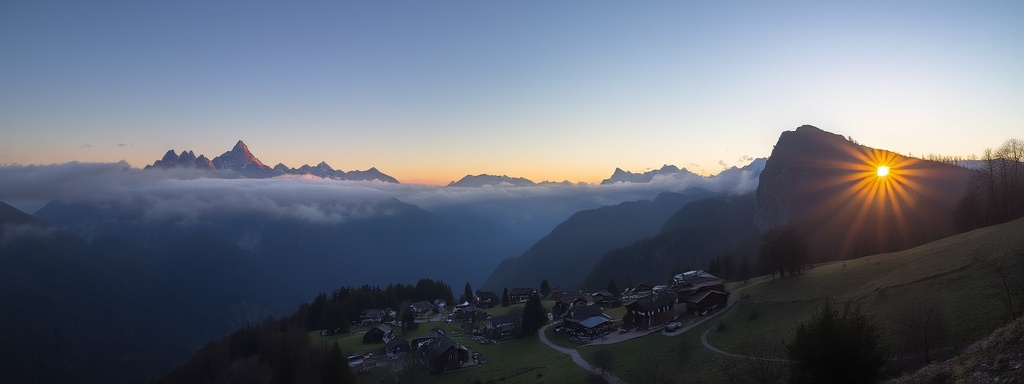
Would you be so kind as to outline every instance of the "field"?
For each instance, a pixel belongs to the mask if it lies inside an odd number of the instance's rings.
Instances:
[[[737,351],[737,343],[752,334],[773,335],[778,344],[792,339],[796,324],[807,319],[812,311],[827,297],[839,302],[854,302],[883,326],[893,350],[898,350],[897,335],[900,331],[900,318],[926,304],[935,303],[940,307],[949,321],[953,334],[953,347],[959,347],[983,338],[1009,320],[1000,302],[995,298],[1000,292],[991,268],[977,259],[1009,261],[1014,255],[1013,250],[1024,251],[1024,221],[1018,220],[1004,225],[986,228],[955,236],[903,251],[820,265],[799,275],[755,285],[741,291],[741,299],[734,310],[723,316],[726,332],[712,332],[708,338],[715,346],[728,351]]]

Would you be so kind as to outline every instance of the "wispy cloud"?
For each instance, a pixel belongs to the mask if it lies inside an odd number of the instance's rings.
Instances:
[[[85,145],[81,145],[80,148],[90,148],[93,146],[90,144],[83,144]]]

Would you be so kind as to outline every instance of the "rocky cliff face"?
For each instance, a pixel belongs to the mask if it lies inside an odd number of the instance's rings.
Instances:
[[[863,146],[838,135],[806,125],[782,134],[760,176],[754,218],[755,224],[763,231],[778,225],[790,225],[797,228],[818,260],[832,260],[903,249],[955,233],[952,214],[956,203],[964,193],[968,171],[961,167],[907,157],[891,152]],[[876,175],[878,165],[889,165],[893,172],[884,178]]]

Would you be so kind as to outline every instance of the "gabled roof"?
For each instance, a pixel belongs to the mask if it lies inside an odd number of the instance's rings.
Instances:
[[[477,291],[476,294],[479,300],[483,301],[488,299],[496,301],[498,300],[498,296],[493,292],[487,291]]]
[[[600,308],[596,306],[576,306],[569,311],[564,318],[578,321],[592,317],[597,316],[606,316]]]
[[[677,295],[673,292],[663,291],[644,296],[633,301],[627,303],[623,306],[630,306],[635,305],[644,310],[651,310],[663,307],[675,302],[677,299]]]
[[[702,270],[693,270],[673,276],[673,284],[676,285],[700,286],[709,285],[715,285],[724,283],[724,280],[708,273]]]
[[[425,310],[431,309],[433,308],[433,304],[427,301],[422,301],[411,304],[410,307],[418,309]]]
[[[466,347],[456,342],[445,336],[444,336],[431,340],[430,344],[425,347],[425,353],[429,359],[433,361],[438,358],[451,348],[462,349],[467,349]]]
[[[385,334],[392,332],[392,328],[386,325],[380,324],[374,327],[374,328],[379,330],[383,332]]]
[[[557,301],[567,304],[572,304],[574,301],[581,300],[588,302],[592,301],[592,298],[588,295],[582,293],[574,292],[569,293],[563,293]]]
[[[712,290],[708,290],[704,291],[701,291],[693,294],[688,297],[685,301],[689,303],[698,303],[700,302],[709,296],[713,294],[720,295],[724,295],[728,296],[730,293],[720,291]]]

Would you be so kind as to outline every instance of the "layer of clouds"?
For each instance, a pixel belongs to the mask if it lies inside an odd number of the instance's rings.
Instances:
[[[41,228],[35,225],[27,224],[3,224],[0,228],[0,245],[5,245],[16,240],[27,238],[51,238],[55,230],[52,228]]]
[[[174,219],[185,224],[202,221],[205,216],[229,213],[244,213],[322,223],[334,223],[392,213],[394,199],[431,210],[462,206],[505,205],[512,207],[552,206],[566,202],[581,202],[595,206],[612,205],[627,201],[655,198],[661,192],[699,187],[718,192],[743,193],[756,189],[757,174],[736,172],[709,178],[690,175],[660,175],[647,184],[619,183],[611,185],[571,184],[545,184],[529,187],[513,187],[507,186],[468,188],[373,182],[331,180],[308,176],[292,176],[267,179],[241,179],[230,173],[213,174],[208,171],[181,169],[140,170],[125,163],[83,163],[74,162],[57,165],[0,166],[0,200],[29,213],[34,212],[52,200],[110,205],[117,204],[142,210],[141,217],[152,220]]]

